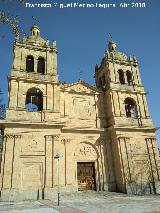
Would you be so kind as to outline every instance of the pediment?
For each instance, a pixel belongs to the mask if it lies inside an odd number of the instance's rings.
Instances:
[[[67,84],[63,85],[63,89],[67,91],[73,93],[71,92],[76,93],[93,93],[91,94],[95,93],[99,93],[99,90],[96,88],[82,81],[79,81],[73,84]]]

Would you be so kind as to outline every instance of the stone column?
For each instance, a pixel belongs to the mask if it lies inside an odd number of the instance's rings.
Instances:
[[[17,70],[21,69],[20,68],[21,62],[21,51],[19,47],[15,45],[14,48],[14,54],[15,58],[14,56],[13,68]]]
[[[118,96],[116,92],[114,91],[112,91],[112,101],[114,109],[114,114],[115,116],[119,116],[120,115],[120,111],[118,105],[119,104],[118,101]]]
[[[142,84],[141,79],[139,68],[138,66],[136,70],[138,80],[140,85]]]
[[[99,141],[99,149],[100,157],[99,155],[100,159],[99,158],[100,166],[100,183],[101,189],[100,189],[101,191],[107,188],[106,183],[106,174],[104,160],[104,156],[105,158],[104,153],[105,143],[104,139],[103,139]],[[107,162],[106,163],[107,165]]]
[[[46,135],[45,138],[45,175],[44,179],[45,179],[44,187],[49,188],[53,188],[54,184],[54,156],[55,154],[54,149],[54,145],[55,139],[56,141],[59,137],[59,135]]]
[[[25,109],[26,98],[27,92],[26,90],[26,92],[20,91],[19,95],[19,107],[23,109]],[[20,84],[20,90],[24,87],[23,86],[22,83],[23,85],[22,81]]]
[[[99,111],[98,107],[100,107],[100,103],[101,99],[100,101],[101,98],[99,94],[99,103],[98,100],[98,95],[96,95],[94,96],[95,104],[95,112],[96,116],[95,121],[95,126],[96,128],[100,128],[100,124],[101,126],[99,116],[99,112],[98,109]]]
[[[53,101],[53,91],[52,84],[47,84],[47,101],[46,99],[47,103],[47,110],[52,110],[53,106],[52,107]]]
[[[47,95],[45,94],[43,94],[43,110],[46,110],[47,108]]]
[[[146,95],[143,95],[144,106],[145,110],[146,117],[149,118],[150,116],[147,103],[146,99]]]
[[[16,80],[17,79],[11,79],[10,82],[10,92],[9,103],[9,107],[12,108],[16,108],[17,104],[17,97],[18,83]]]
[[[55,112],[59,112],[60,106],[60,89],[59,85],[55,84],[54,87],[54,110]]]
[[[53,156],[54,158],[53,153],[53,136],[51,135],[46,135],[45,138],[45,186],[43,187],[49,187],[49,188],[53,187]]]
[[[105,147],[106,145],[106,150],[105,154],[106,152],[105,158],[107,166],[106,177],[107,182],[108,180],[108,189],[115,190],[115,179],[113,167],[113,158],[112,154],[111,141],[109,137],[107,139],[106,137]]]
[[[113,63],[109,63],[110,77],[109,75],[111,82],[116,82],[116,78],[118,77],[117,74],[117,72],[114,62]]]
[[[21,62],[21,64],[20,67],[21,65],[20,69],[26,71],[26,63],[27,55],[25,55],[22,51],[21,55],[22,59]]]
[[[20,165],[21,162],[20,161],[19,154],[20,156],[19,149],[19,148],[21,141],[22,136],[20,135],[15,135],[14,138],[15,139],[14,143],[15,141],[14,146],[14,156],[13,161],[12,165],[13,163],[13,167],[12,172],[13,170],[12,177],[12,188],[15,189],[20,187],[21,180],[20,169],[21,168]]]
[[[155,143],[156,139],[154,138],[146,138],[145,141],[146,139],[146,144],[147,148],[148,156],[150,167],[151,173],[151,177],[153,184],[153,189],[154,193],[160,193],[160,176],[158,166],[158,159],[159,157],[157,152],[156,151]]]
[[[15,141],[18,136],[14,135],[5,135],[5,140],[4,145],[5,143],[4,152],[3,162],[2,169],[2,188],[5,189],[11,189],[13,185],[13,176],[14,168],[15,152]]]
[[[127,183],[131,181],[131,174],[130,167],[130,163],[128,155],[127,140],[129,140],[129,138],[125,137],[119,137],[118,140],[119,146],[119,150],[121,162],[120,166],[121,164],[122,178],[122,186],[119,186],[123,188],[120,190],[124,191],[126,190],[129,191],[125,188],[127,187]]]
[[[34,72],[37,73],[37,70],[38,58],[34,58]]]
[[[123,71],[124,75],[125,85],[128,85],[127,77],[126,72],[127,71]]]
[[[5,156],[6,150],[6,143],[7,139],[5,136],[3,139],[3,149],[2,156],[1,165],[0,180],[0,188],[1,190],[3,186],[3,182],[4,170]]]
[[[70,175],[66,172],[68,171],[67,168],[68,167],[67,162],[67,155],[68,157],[67,152],[67,144],[70,143],[70,139],[69,139],[63,138],[65,139],[61,139],[61,143],[64,144],[64,159],[65,163],[64,161],[65,176],[65,186],[66,186],[68,182],[67,181],[67,176]]]
[[[145,108],[144,104],[142,94],[137,94],[137,99],[139,107],[140,115],[143,120],[146,116],[145,110],[144,106]]]
[[[21,97],[20,84],[21,81],[17,80],[17,85],[18,83],[17,88],[17,108],[20,108],[21,107],[20,104]]]

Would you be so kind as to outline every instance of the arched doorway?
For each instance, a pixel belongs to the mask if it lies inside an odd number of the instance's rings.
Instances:
[[[79,191],[88,190],[96,190],[96,185],[95,168],[95,162],[77,162],[77,173],[78,189]]]
[[[86,142],[81,142],[83,143],[80,143],[75,152],[76,163],[77,171],[77,181],[78,189],[79,191],[88,190],[96,190],[97,178],[97,173],[96,171],[98,159],[98,153],[95,147],[90,143]]]

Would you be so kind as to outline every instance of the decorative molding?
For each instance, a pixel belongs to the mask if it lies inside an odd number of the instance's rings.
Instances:
[[[24,136],[20,135],[8,134],[7,134],[3,136],[5,137],[3,138],[7,138],[8,140],[8,138],[13,139],[22,138]]]
[[[54,136],[54,140],[58,140],[60,138],[60,134],[56,135],[52,135]]]
[[[47,139],[52,138],[55,136],[53,135],[45,135],[44,137]]]
[[[50,138],[54,138],[54,140],[58,140],[60,136],[60,134],[56,135],[47,135],[43,136],[47,139]]]
[[[80,146],[79,155],[83,155],[81,156],[85,155],[89,155],[97,153],[96,152],[93,148],[93,147],[87,145],[83,145],[81,148]]]
[[[130,137],[126,137],[122,136],[123,137],[118,137],[119,142],[121,142],[123,139],[123,141],[130,140]]]
[[[150,141],[156,141],[156,138],[154,137],[148,137],[150,138],[145,138],[146,141],[152,140]]]
[[[66,144],[66,143],[70,143],[71,139],[67,138],[62,138],[61,141],[61,143]]]
[[[98,158],[97,153],[94,147],[87,143],[88,144],[84,143],[80,143],[75,153],[75,156],[82,157],[82,158],[85,157],[89,157],[91,158],[96,156],[97,159],[97,156]]]

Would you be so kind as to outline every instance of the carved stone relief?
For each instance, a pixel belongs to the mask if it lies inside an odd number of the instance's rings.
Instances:
[[[88,158],[93,159],[93,157],[96,161],[97,157],[97,153],[94,147],[88,143],[80,143],[78,147],[75,152],[75,156],[78,158]]]
[[[43,140],[37,137],[32,135],[29,135],[27,136],[24,138],[23,137],[23,141],[21,145],[21,153],[23,154],[27,153],[28,154],[37,153],[35,152],[43,154],[45,150],[44,149],[44,144],[42,145],[41,141]]]
[[[72,110],[73,114],[76,118],[85,119],[91,119],[92,116],[95,115],[95,107],[94,103],[95,104],[93,100],[87,100],[83,98],[79,97],[73,97],[73,108]]]

